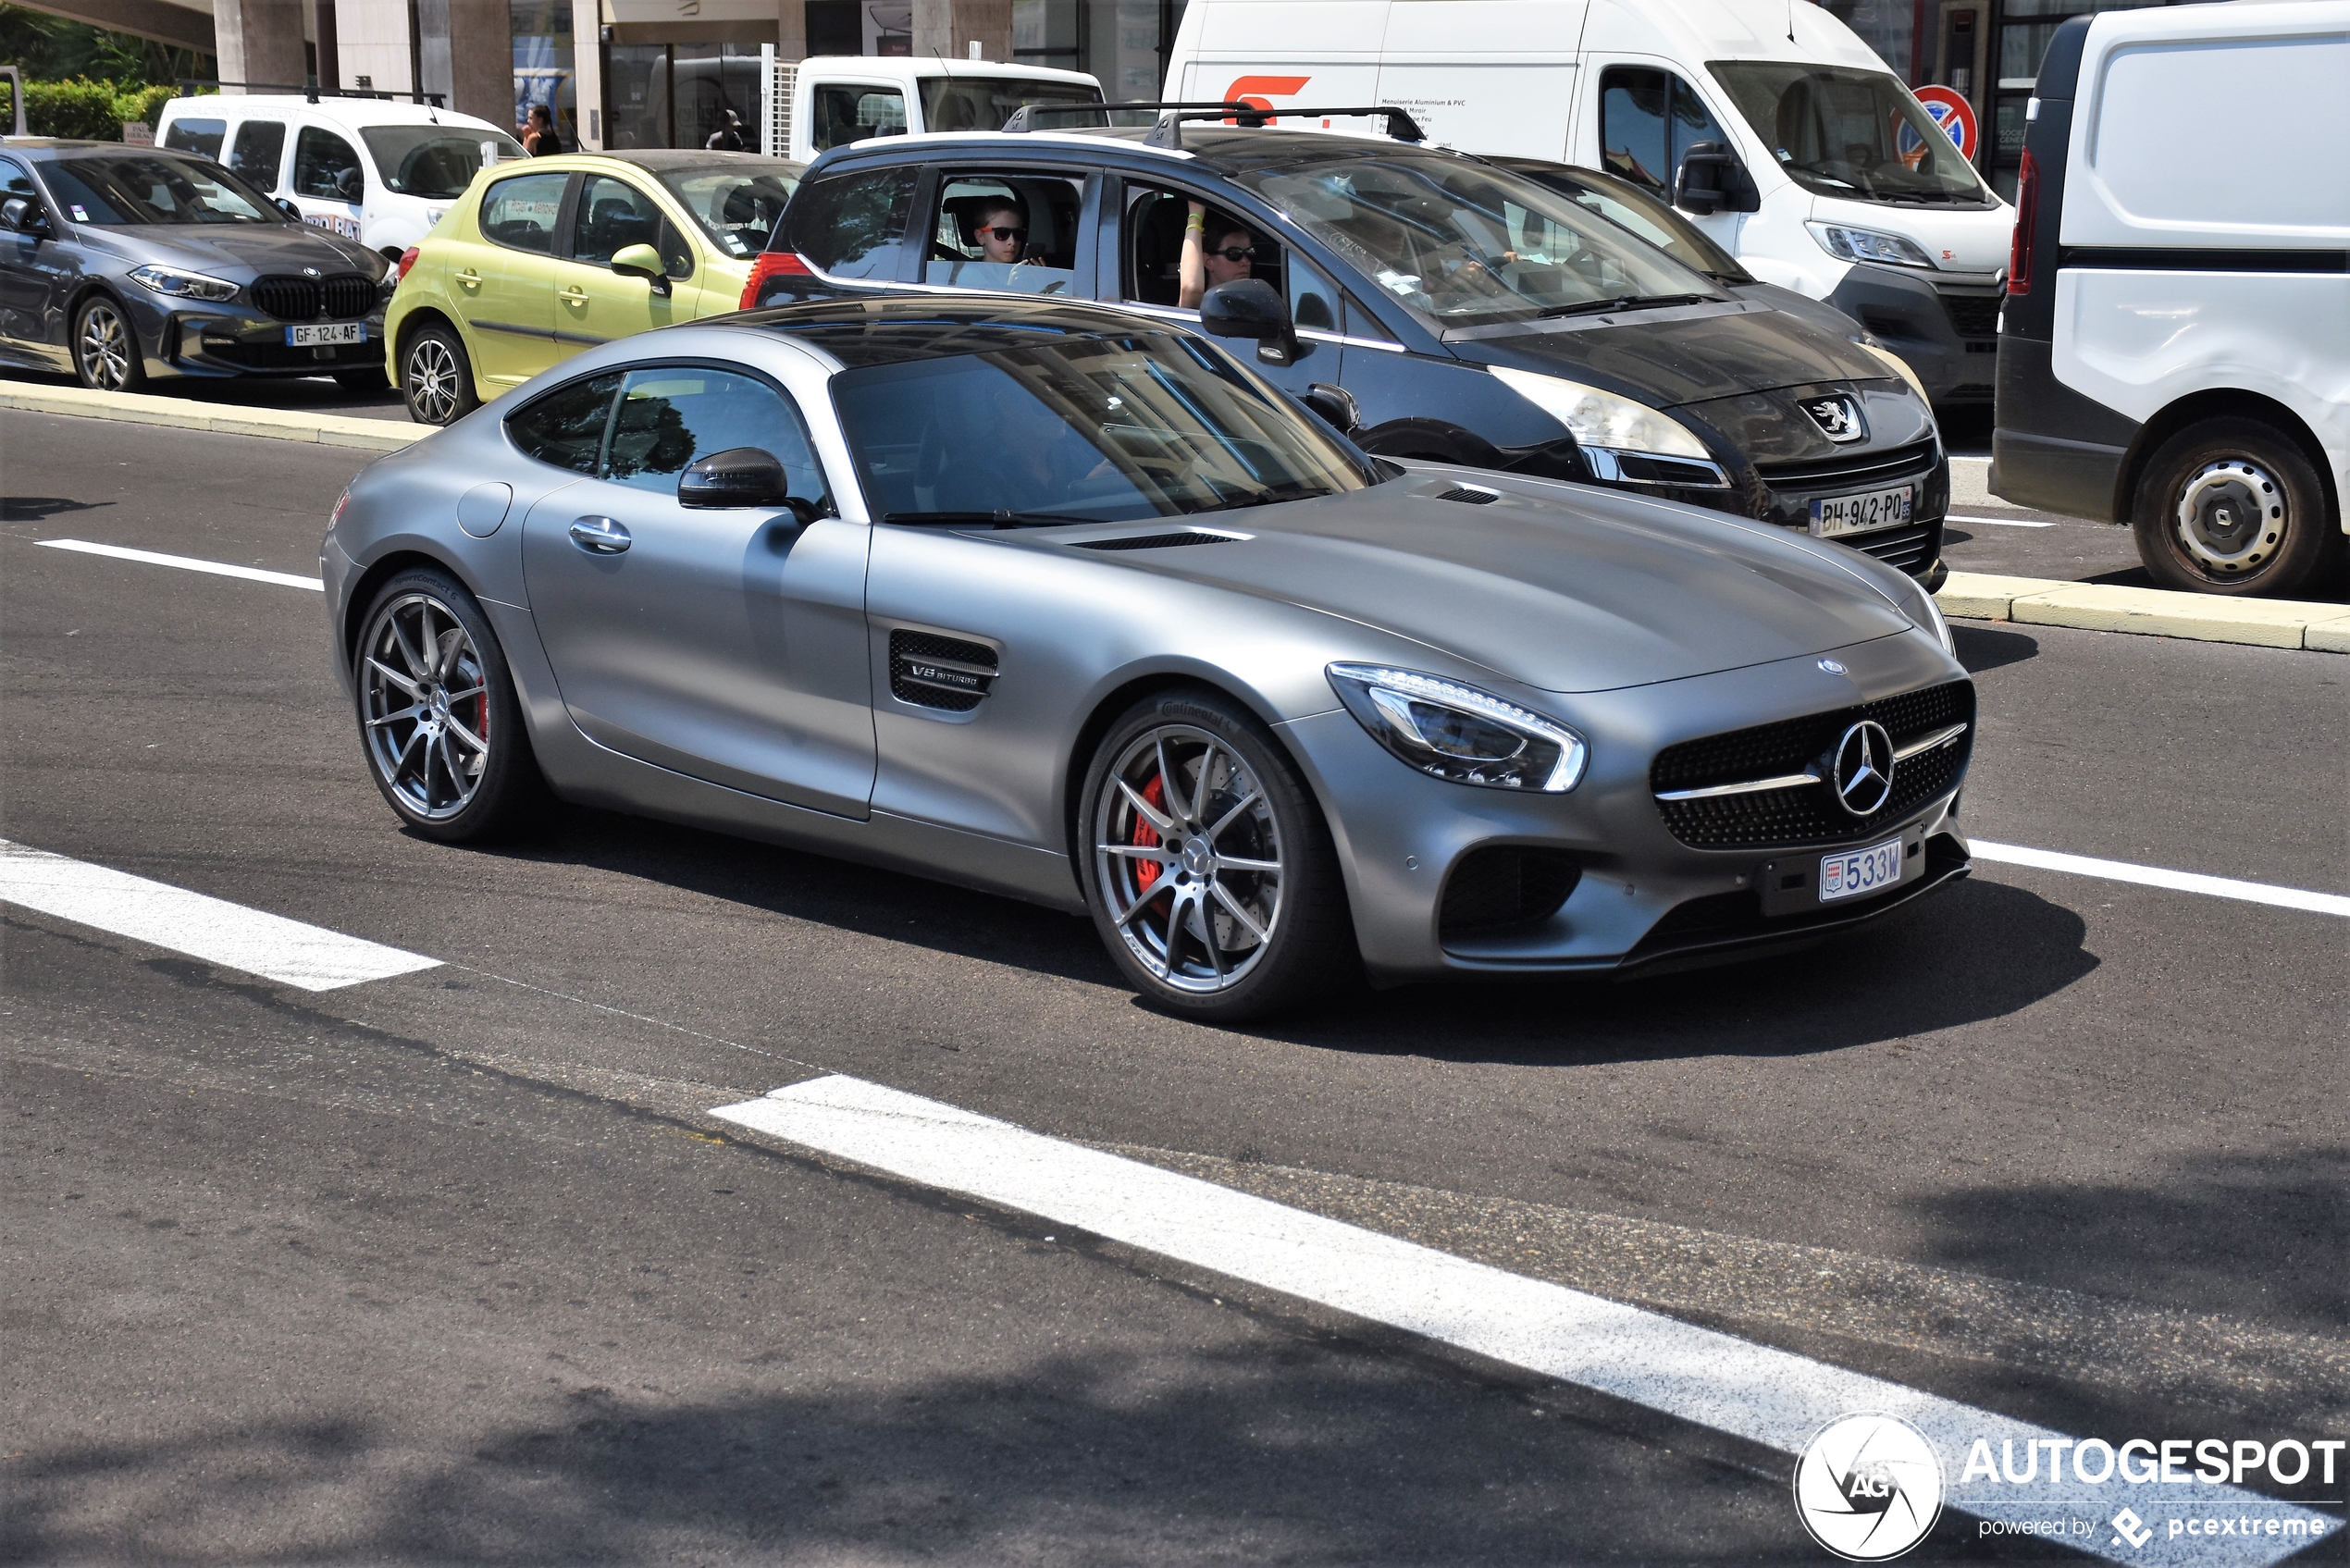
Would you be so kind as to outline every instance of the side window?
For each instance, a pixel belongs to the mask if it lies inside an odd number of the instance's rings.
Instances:
[[[166,132],[163,144],[168,149],[192,152],[215,159],[219,156],[227,130],[226,118],[180,117],[175,120]]]
[[[493,183],[484,193],[479,218],[480,232],[491,242],[513,249],[551,255],[562,203],[570,176],[561,172],[511,178]]]
[[[662,255],[666,275],[680,279],[691,277],[694,267],[693,253],[650,196],[622,180],[607,175],[588,176],[576,206],[573,227],[572,260],[606,265],[620,250],[634,244],[650,245]]]
[[[303,127],[298,135],[292,186],[296,196],[359,204],[365,196],[364,167],[352,145],[336,133],[315,127]]]
[[[1077,293],[1076,252],[1082,185],[1080,179],[1058,176],[957,174],[945,179],[929,226],[924,280],[933,284],[1045,295]]]
[[[1121,227],[1121,274],[1124,297],[1133,302],[1196,309],[1197,301],[1181,298],[1181,256],[1193,195],[1180,191],[1129,187],[1125,221]],[[1205,221],[1206,286],[1252,276],[1283,291],[1285,272],[1279,244],[1209,203]]]
[[[848,174],[801,187],[786,210],[793,248],[823,272],[838,278],[860,279],[895,279],[910,213],[918,169],[907,167]]]
[[[616,372],[563,387],[526,405],[505,421],[508,437],[527,456],[560,468],[588,475],[597,471],[614,396],[624,377]]]
[[[629,374],[613,426],[605,476],[615,483],[674,495],[682,471],[696,459],[738,448],[759,448],[780,459],[791,477],[790,494],[823,504],[828,493],[801,421],[787,399],[767,383],[748,376],[697,366],[684,365],[636,370]]]
[[[814,146],[819,152],[860,140],[906,133],[908,122],[904,96],[893,88],[849,85],[819,86],[814,94],[811,108],[811,134]]]
[[[1606,69],[1602,76],[1601,125],[1603,167],[1609,171],[1669,198],[1678,165],[1689,147],[1701,142],[1728,140],[1694,90],[1677,76],[1664,70],[1616,67]]]
[[[1300,256],[1292,256],[1289,264],[1289,303],[1293,325],[1300,329],[1339,333],[1342,318],[1342,294],[1319,269]]]
[[[282,122],[248,121],[237,130],[227,166],[266,193],[276,191],[281,167],[286,129]]]

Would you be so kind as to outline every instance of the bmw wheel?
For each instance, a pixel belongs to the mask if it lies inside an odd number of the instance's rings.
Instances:
[[[1360,971],[1340,869],[1320,809],[1262,724],[1227,698],[1206,691],[1174,691],[1145,698],[1111,727],[1088,770],[1081,817],[1086,896],[1096,926],[1114,960],[1148,1000],[1168,1010],[1216,1022],[1235,1022],[1328,993]]]
[[[91,389],[129,392],[142,389],[147,377],[136,332],[126,311],[110,296],[101,293],[91,295],[76,313],[73,329],[74,364],[80,385]]]
[[[419,328],[408,340],[401,359],[401,387],[411,416],[415,422],[437,426],[448,426],[480,405],[468,354],[454,329],[438,323]]]
[[[545,791],[522,721],[520,704],[495,634],[475,598],[452,578],[436,570],[400,574],[382,588],[366,616],[356,651],[354,685],[363,743],[375,782],[395,811],[418,833],[443,843],[472,842],[509,832],[545,804]]]
[[[2233,596],[2292,596],[2318,578],[2344,548],[2338,517],[2329,517],[2325,491],[2312,464],[2298,444],[2264,422],[2245,417],[2209,420],[2174,435],[2158,450],[2145,470],[2134,508],[2133,525],[2141,559],[2160,587]]]

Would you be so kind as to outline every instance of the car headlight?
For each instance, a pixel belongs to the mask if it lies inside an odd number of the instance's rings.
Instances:
[[[1900,236],[1843,225],[1810,221],[1806,226],[1828,253],[1845,261],[1877,263],[1934,270],[1935,264],[1919,246]]]
[[[1493,365],[1490,373],[1512,389],[1565,425],[1580,447],[1672,456],[1710,463],[1706,448],[1686,426],[1665,414],[1622,396],[1559,377]]]
[[[1575,787],[1582,773],[1589,750],[1580,736],[1557,722],[1485,692],[1435,676],[1380,666],[1338,663],[1328,666],[1327,676],[1348,710],[1391,753],[1418,771],[1448,781],[1487,787],[1561,794]]]
[[[128,277],[151,290],[167,296],[218,302],[233,299],[240,292],[241,285],[204,275],[150,264],[130,269]]]

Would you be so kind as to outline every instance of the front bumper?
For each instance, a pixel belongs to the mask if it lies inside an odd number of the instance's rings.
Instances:
[[[1367,970],[1379,984],[1466,976],[1625,975],[1727,960],[1801,945],[1892,912],[1966,872],[1969,850],[1956,816],[1964,764],[1928,796],[1885,819],[1857,826],[1849,842],[1713,849],[1690,846],[1670,831],[1651,789],[1650,764],[1664,747],[1785,719],[1801,718],[1966,678],[1923,632],[1885,637],[1835,651],[1846,673],[1826,673],[1813,656],[1622,691],[1572,696],[1515,694],[1577,727],[1592,746],[1587,778],[1565,796],[1527,796],[1450,784],[1417,773],[1387,754],[1343,709],[1284,723],[1280,730],[1325,805],[1346,873],[1356,934]],[[1899,837],[1915,859],[1889,893],[1832,905],[1764,897],[1765,868],[1812,867],[1820,855]],[[1554,872],[1571,887],[1563,902],[1527,920],[1492,920],[1490,899],[1477,920],[1466,924],[1464,878],[1493,864],[1493,851],[1512,851],[1528,865],[1527,883]]]
[[[344,370],[382,367],[385,361],[384,310],[380,302],[365,318],[340,318],[339,325],[360,319],[368,334],[364,343],[323,348],[290,346],[286,329],[294,324],[260,312],[240,299],[214,304],[147,295],[134,285],[121,290],[128,296],[149,377],[310,377]]]

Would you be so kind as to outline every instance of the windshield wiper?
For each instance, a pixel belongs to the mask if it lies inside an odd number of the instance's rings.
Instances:
[[[1625,295],[1606,300],[1593,301],[1549,308],[1537,313],[1537,319],[1547,319],[1713,302],[1716,297],[1708,293],[1688,293],[1652,295]]]
[[[882,520],[885,525],[947,526],[980,526],[995,528],[1095,525],[1111,520],[1034,512],[1001,511],[971,511],[897,512],[885,513]]]

